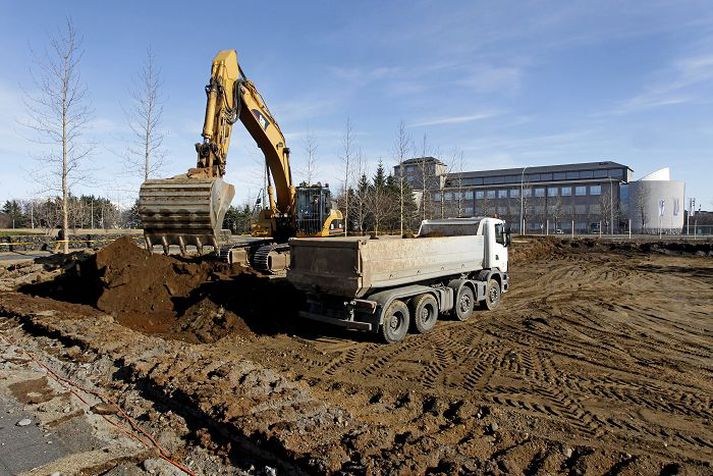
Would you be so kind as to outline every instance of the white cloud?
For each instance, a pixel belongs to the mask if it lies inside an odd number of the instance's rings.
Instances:
[[[439,125],[461,124],[490,118],[498,115],[498,112],[484,112],[468,115],[454,116],[428,119],[411,124],[409,124],[409,127],[421,127]]]
[[[520,90],[522,79],[522,68],[517,66],[502,66],[480,65],[474,68],[467,76],[456,81],[455,83],[473,90],[478,93],[484,93],[499,92],[509,94],[515,93]]]
[[[616,108],[597,115],[621,115],[643,110],[692,102],[702,101],[696,87],[713,80],[713,54],[703,54],[684,58],[674,62],[667,68],[657,73],[656,79],[646,86],[642,92],[621,103]]]

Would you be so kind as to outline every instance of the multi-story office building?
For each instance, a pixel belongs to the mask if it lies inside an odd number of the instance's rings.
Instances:
[[[429,215],[446,217],[483,215],[498,216],[507,220],[516,233],[523,227],[528,232],[556,232],[569,233],[574,225],[576,233],[609,232],[618,232],[625,229],[626,218],[622,216],[621,197],[622,186],[630,182],[632,171],[628,166],[610,161],[465,172],[447,173],[446,165],[432,157],[411,159],[404,163],[404,177],[416,192],[419,205],[429,209]],[[424,171],[433,171],[426,189],[422,188]],[[397,165],[393,171],[397,177],[401,171]]]

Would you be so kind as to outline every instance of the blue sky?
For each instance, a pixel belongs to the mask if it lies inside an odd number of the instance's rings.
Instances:
[[[380,157],[388,166],[394,165],[394,140],[399,122],[403,120],[417,145],[413,155],[419,155],[425,133],[432,152],[448,162],[456,150],[462,152],[464,170],[605,160],[628,164],[638,177],[658,168],[671,165],[673,178],[687,181],[687,195],[696,197],[705,208],[713,209],[713,1],[499,1],[205,2],[1,2],[0,30],[0,199],[33,197],[38,187],[29,177],[43,148],[26,140],[27,133],[19,124],[26,115],[22,100],[22,88],[30,89],[31,48],[40,51],[69,15],[83,38],[82,76],[89,90],[95,115],[85,134],[96,145],[90,166],[94,179],[74,191],[101,194],[126,204],[135,197],[140,180],[125,174],[121,159],[130,137],[123,109],[129,105],[129,88],[150,44],[161,70],[164,87],[165,177],[183,172],[195,162],[194,144],[200,137],[205,100],[203,87],[208,78],[212,56],[220,49],[236,48],[243,69],[261,91],[282,128],[293,152],[295,180],[299,181],[304,165],[304,137],[309,130],[318,141],[318,175],[335,189],[341,188],[341,139],[348,116],[352,122],[356,141],[372,170]],[[236,128],[229,157],[227,180],[237,186],[237,203],[256,196],[262,182],[261,154],[243,128]]]

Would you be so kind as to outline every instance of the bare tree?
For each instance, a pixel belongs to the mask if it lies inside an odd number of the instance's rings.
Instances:
[[[556,230],[560,228],[560,221],[564,215],[564,211],[563,200],[559,191],[555,197],[549,197],[548,204],[548,208],[549,214],[553,220],[553,229]]]
[[[419,173],[421,193],[420,208],[422,220],[428,219],[429,215],[428,211],[430,200],[430,191],[431,185],[429,165],[428,166],[427,158],[430,152],[427,140],[427,134],[424,132],[422,140],[421,153],[421,157],[419,163]]]
[[[639,183],[636,189],[635,202],[636,212],[640,220],[640,232],[645,233],[648,222],[649,216],[648,218],[647,204],[649,197],[648,188]]]
[[[344,236],[348,236],[349,222],[349,211],[350,207],[349,202],[349,192],[352,172],[351,167],[354,143],[353,142],[353,131],[350,118],[347,118],[344,134],[342,141],[343,150],[343,154],[341,158],[344,165],[344,218]]]
[[[127,113],[127,120],[132,133],[133,140],[126,153],[126,163],[131,172],[142,176],[145,181],[159,171],[163,163],[164,155],[163,148],[164,135],[160,130],[163,111],[163,102],[161,92],[160,70],[157,66],[155,56],[149,46],[146,51],[146,56],[142,65],[135,78],[135,86],[130,90],[131,102],[131,108]]]
[[[61,193],[62,203],[61,237],[63,241],[63,252],[68,253],[69,209],[70,186],[83,178],[78,174],[82,161],[92,152],[92,147],[82,139],[83,133],[92,116],[86,87],[81,80],[80,63],[83,54],[81,42],[71,20],[67,18],[65,28],[56,35],[49,38],[49,46],[45,49],[43,54],[35,58],[35,68],[31,71],[37,91],[36,93],[25,92],[25,102],[28,112],[29,118],[26,124],[37,136],[32,139],[49,147],[48,153],[39,159],[43,165],[43,170],[48,175],[37,177],[47,186],[47,191]]]
[[[368,199],[370,190],[369,183],[366,173],[366,166],[361,149],[357,149],[356,158],[354,166],[354,173],[356,177],[356,183],[351,196],[350,204],[352,208],[352,212],[353,220],[360,234],[364,235],[368,211]]]
[[[303,175],[307,184],[311,185],[317,175],[317,164],[316,155],[318,148],[316,137],[309,130],[304,140],[304,151],[306,155],[306,160],[305,167],[303,171]]]
[[[408,157],[411,140],[406,130],[405,122],[402,120],[399,124],[394,145],[394,155],[399,167],[399,176],[397,177],[399,185],[399,211],[400,233],[402,237],[404,233],[404,168],[403,163]]]
[[[463,152],[455,148],[452,153],[452,161],[455,165],[456,171],[456,176],[453,184],[454,198],[456,206],[456,216],[463,216],[464,212],[463,208],[464,196],[464,187],[463,174],[464,170],[463,157]]]
[[[611,182],[609,188],[603,190],[599,197],[599,203],[601,219],[601,222],[605,227],[612,235],[614,232],[614,224],[616,221],[618,214],[614,202],[613,192]]]

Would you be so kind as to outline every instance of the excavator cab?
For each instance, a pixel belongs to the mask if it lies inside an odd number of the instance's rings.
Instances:
[[[343,234],[343,228],[341,212],[337,210],[332,201],[331,193],[326,183],[323,187],[319,182],[315,185],[301,185],[296,188],[296,230],[297,236],[327,236],[339,234]]]

